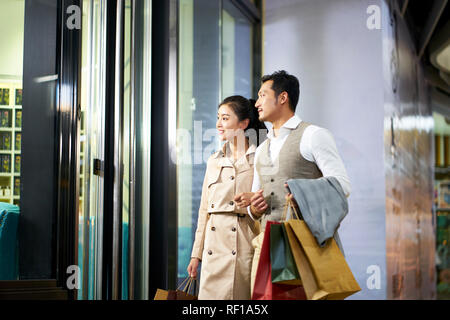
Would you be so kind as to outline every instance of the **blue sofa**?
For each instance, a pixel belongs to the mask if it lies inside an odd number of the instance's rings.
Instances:
[[[2,202],[0,202],[0,280],[18,280],[18,240],[17,236],[20,210],[18,206]]]

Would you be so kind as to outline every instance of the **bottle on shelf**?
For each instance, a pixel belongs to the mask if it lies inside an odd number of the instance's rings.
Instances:
[[[0,114],[0,126],[5,128],[6,127],[10,127],[9,120],[9,110],[2,110]]]
[[[9,132],[4,135],[4,146],[5,150],[10,150],[11,148],[11,138]]]
[[[17,128],[21,128],[22,120],[22,111],[20,110],[16,110],[15,126],[17,130]]]
[[[15,178],[14,181],[14,196],[19,196],[20,194],[20,178]]]
[[[21,134],[20,132],[16,132],[15,143],[15,150],[21,150]]]
[[[14,172],[16,173],[20,173],[21,156],[19,155],[15,155],[15,159]]]

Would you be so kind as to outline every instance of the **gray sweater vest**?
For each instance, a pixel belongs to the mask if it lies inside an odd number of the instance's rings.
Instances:
[[[299,147],[305,128],[311,124],[302,121],[288,136],[280,151],[279,156],[272,163],[269,152],[270,139],[266,139],[261,145],[261,151],[258,156],[256,164],[256,169],[260,179],[261,187],[264,190],[263,194],[269,207],[261,219],[261,230],[264,231],[267,220],[276,221],[280,221],[282,217],[285,203],[285,198],[287,191],[284,185],[287,180],[292,179],[316,179],[323,176],[321,172],[315,163],[307,160],[300,153]]]

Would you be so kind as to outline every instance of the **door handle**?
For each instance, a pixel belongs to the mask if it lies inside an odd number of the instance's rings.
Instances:
[[[78,104],[77,110],[76,114],[77,112],[77,119],[80,120],[81,120],[82,116],[82,113],[81,106],[82,105]]]
[[[102,160],[98,159],[93,159],[93,174],[99,176],[103,177],[104,175],[104,163]]]

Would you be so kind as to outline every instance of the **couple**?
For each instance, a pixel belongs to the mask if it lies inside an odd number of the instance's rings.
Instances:
[[[290,179],[313,179],[330,176],[334,177],[339,181],[346,196],[350,193],[350,184],[345,168],[339,155],[333,138],[329,131],[302,121],[294,112],[299,98],[299,83],[297,78],[284,71],[280,71],[262,77],[257,103],[240,96],[227,97],[219,106],[216,126],[221,140],[225,142],[224,147],[209,158],[204,179],[196,233],[190,263],[187,269],[190,276],[195,278],[200,260],[202,264],[199,295],[198,300],[251,300],[251,287],[255,276],[258,256],[254,254],[256,248],[261,246],[266,220],[279,221],[282,215],[286,197],[293,197],[287,191],[285,182]],[[265,129],[264,121],[272,124],[266,140],[257,147],[246,138],[245,131],[251,129]],[[277,170],[264,170],[268,165],[277,162]]]

